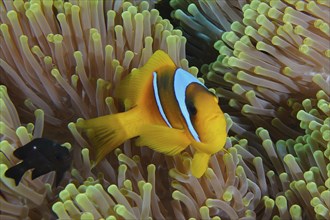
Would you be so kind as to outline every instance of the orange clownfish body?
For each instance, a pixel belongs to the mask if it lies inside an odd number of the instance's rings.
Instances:
[[[130,106],[130,110],[122,113],[104,116],[93,119],[78,122],[77,127],[83,130],[93,132],[86,132],[94,145],[96,154],[96,162],[98,162],[111,151],[130,138],[137,137],[136,142],[136,146],[147,146],[156,151],[169,155],[176,155],[190,145],[196,150],[193,157],[191,171],[195,177],[200,177],[207,169],[210,156],[223,148],[227,137],[226,130],[226,123],[223,113],[219,107],[217,97],[209,91],[206,87],[187,71],[177,67],[165,52],[158,50],[152,56],[144,66],[131,72],[120,84],[118,88],[115,92],[115,96],[123,100],[129,100]]]

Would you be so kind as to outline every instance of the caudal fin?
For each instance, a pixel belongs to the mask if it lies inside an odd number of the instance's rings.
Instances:
[[[22,178],[22,177],[27,170],[23,162],[20,163],[14,166],[9,168],[5,173],[5,175],[6,177],[14,179],[15,181],[16,186],[18,185]]]
[[[83,133],[85,133],[89,139],[92,145],[95,157],[96,163],[100,162],[106,155],[123,143],[127,140],[133,137],[138,135],[136,130],[137,122],[139,119],[134,116],[134,109],[126,112],[110,115],[100,117],[92,119],[79,121],[76,123],[77,128],[82,129]]]

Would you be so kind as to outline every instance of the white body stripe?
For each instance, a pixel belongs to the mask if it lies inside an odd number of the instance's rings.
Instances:
[[[189,130],[192,135],[196,141],[201,142],[197,133],[192,124],[188,110],[188,109],[185,102],[186,94],[186,90],[188,86],[192,83],[197,83],[205,87],[200,81],[188,72],[180,68],[178,68],[175,73],[174,76],[174,92],[182,114],[187,124]]]
[[[153,83],[154,97],[155,97],[158,108],[159,111],[162,117],[166,123],[171,129],[172,127],[167,118],[165,114],[162,106],[161,103],[158,91],[157,80],[157,73],[155,72],[153,72]]]

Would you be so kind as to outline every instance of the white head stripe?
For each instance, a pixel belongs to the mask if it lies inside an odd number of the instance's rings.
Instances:
[[[197,133],[192,124],[188,110],[188,109],[185,102],[186,94],[186,90],[188,86],[192,83],[197,83],[205,87],[200,81],[188,72],[180,68],[178,68],[175,73],[174,76],[174,92],[182,114],[185,120],[189,130],[192,135],[196,141],[201,142]]]
[[[162,117],[166,123],[171,129],[172,127],[167,118],[165,114],[162,106],[161,103],[158,91],[157,80],[157,73],[155,72],[153,72],[153,86],[154,94],[158,108],[159,111]]]

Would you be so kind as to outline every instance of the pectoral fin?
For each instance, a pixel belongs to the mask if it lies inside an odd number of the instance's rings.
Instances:
[[[195,178],[200,178],[205,172],[208,166],[209,160],[211,155],[206,153],[196,151],[193,157],[191,171],[193,176],[197,177]]]
[[[147,146],[155,151],[163,153],[169,155],[175,155],[179,153],[185,149],[191,142],[190,141],[183,130],[175,129],[160,125],[149,125],[141,128],[141,134],[136,141],[136,146]]]

